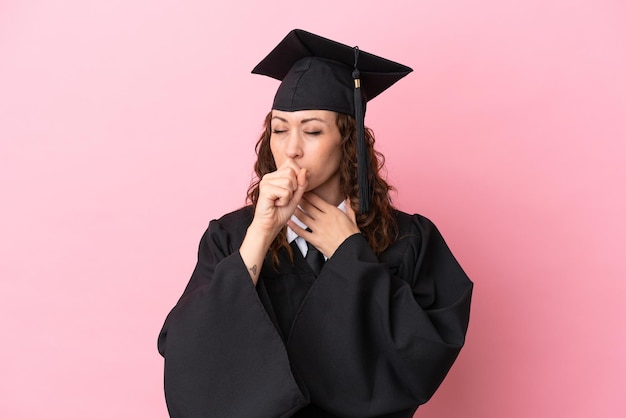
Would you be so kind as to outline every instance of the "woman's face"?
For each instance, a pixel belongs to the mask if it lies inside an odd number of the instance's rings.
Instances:
[[[291,112],[272,110],[270,148],[277,167],[281,166],[287,159],[292,159],[298,166],[307,170],[308,184],[307,191],[313,191],[330,203],[339,204],[345,197],[340,194],[340,182],[339,167],[341,159],[341,136],[336,121],[336,113],[324,110],[306,110]]]

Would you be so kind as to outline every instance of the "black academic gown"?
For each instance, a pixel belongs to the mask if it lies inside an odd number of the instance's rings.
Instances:
[[[316,279],[298,252],[293,265],[285,252],[281,253],[279,267],[274,271],[268,255],[262,268],[258,285],[254,286],[238,250],[253,216],[252,207],[246,207],[211,222],[200,243],[197,265],[183,295],[168,316],[159,337],[158,350],[165,358],[165,393],[171,418],[385,417],[390,418],[411,417],[416,408],[430,398],[447,373],[463,345],[468,323],[472,284],[451,253],[435,226],[424,217],[397,212],[398,240],[380,255],[375,255],[362,235],[355,234],[342,243]]]

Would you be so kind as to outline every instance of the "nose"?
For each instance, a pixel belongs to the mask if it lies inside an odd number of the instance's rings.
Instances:
[[[296,132],[292,132],[287,140],[286,155],[290,158],[297,158],[302,156],[302,144],[300,135]]]

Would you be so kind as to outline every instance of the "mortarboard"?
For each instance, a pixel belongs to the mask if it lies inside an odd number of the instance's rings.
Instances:
[[[364,116],[366,102],[372,99],[413,70],[409,67],[337,42],[299,29],[294,29],[252,70],[252,73],[265,75],[282,81],[274,98],[273,109],[284,111],[313,110],[327,110],[352,115],[356,121],[358,138],[357,143],[359,195],[359,213],[368,213],[370,204],[369,163],[365,145]]]

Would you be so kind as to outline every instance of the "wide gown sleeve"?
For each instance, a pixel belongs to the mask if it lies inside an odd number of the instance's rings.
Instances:
[[[472,284],[455,259],[435,226],[424,217],[407,215],[399,218],[401,239],[378,259],[360,233],[347,239],[327,262],[306,297],[295,321],[287,345],[288,354],[299,375],[307,384],[311,402],[340,417],[361,417],[382,416],[396,411],[414,409],[429,399],[445,377],[464,343],[468,323]]]
[[[167,318],[158,340],[159,351],[165,358],[164,385],[169,414],[173,418],[189,418],[286,417],[308,403],[308,398],[299,387],[293,376],[284,343],[261,303],[238,250],[242,237],[233,238],[219,222],[213,221],[201,240],[197,265],[185,292]]]

